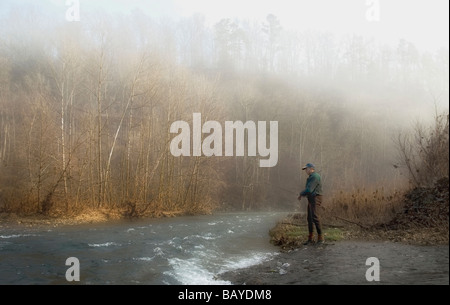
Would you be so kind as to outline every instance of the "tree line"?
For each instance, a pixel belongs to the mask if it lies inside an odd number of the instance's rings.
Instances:
[[[312,162],[317,164],[325,180],[327,193],[388,182],[390,188],[402,187],[401,173],[393,166],[396,150],[392,140],[396,128],[403,126],[413,112],[421,107],[430,94],[437,99],[448,99],[448,51],[434,54],[422,53],[407,41],[400,41],[397,49],[377,45],[363,37],[355,36],[339,41],[328,33],[294,32],[284,30],[277,17],[270,14],[264,24],[225,19],[209,28],[200,14],[175,22],[157,22],[139,12],[124,16],[92,15],[77,23],[57,22],[41,11],[12,10],[0,20],[0,210],[50,214],[56,211],[71,212],[89,208],[123,209],[130,217],[147,213],[156,215],[163,211],[190,213],[202,213],[217,209],[236,209],[281,208],[290,206],[305,179],[300,172],[301,163]],[[192,122],[192,113],[200,113],[205,121],[279,121],[279,164],[273,168],[260,168],[258,157],[175,157],[170,153],[171,123],[181,120]]]

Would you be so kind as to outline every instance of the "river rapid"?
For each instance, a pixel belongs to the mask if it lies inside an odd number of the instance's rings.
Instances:
[[[90,285],[114,284],[177,285],[223,285],[232,283],[218,278],[220,274],[262,263],[271,259],[278,254],[278,249],[270,244],[268,232],[286,213],[274,213],[231,213],[215,215],[114,222],[98,225],[86,225],[49,229],[1,229],[0,234],[0,284],[27,285],[67,284],[66,272],[72,265],[66,266],[66,260],[71,257],[77,258],[80,264],[80,283]]]

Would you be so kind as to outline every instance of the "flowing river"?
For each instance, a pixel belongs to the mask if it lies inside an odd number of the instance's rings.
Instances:
[[[66,260],[70,257],[76,257],[80,263],[81,284],[157,284],[186,284],[191,285],[202,284],[231,284],[226,281],[217,279],[216,275],[258,264],[272,258],[277,254],[278,249],[270,244],[268,232],[286,213],[274,213],[237,213],[202,216],[115,222],[98,225],[87,225],[40,230],[32,229],[8,229],[0,231],[0,285],[49,284],[67,284],[66,271],[71,267],[66,265]]]

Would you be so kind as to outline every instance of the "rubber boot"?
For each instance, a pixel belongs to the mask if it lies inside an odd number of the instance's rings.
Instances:
[[[314,237],[313,233],[310,233],[308,237],[308,240],[302,245],[307,245],[314,244]]]
[[[322,234],[323,235],[318,235],[318,237],[317,244],[324,244],[325,240],[324,239],[324,235]]]

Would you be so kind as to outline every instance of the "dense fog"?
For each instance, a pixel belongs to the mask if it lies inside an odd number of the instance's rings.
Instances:
[[[388,190],[406,187],[409,178],[399,162],[396,140],[419,124],[431,124],[437,115],[448,113],[449,83],[449,48],[425,50],[402,38],[392,46],[360,34],[336,35],[331,32],[287,28],[276,14],[268,14],[263,21],[229,17],[210,24],[204,14],[195,14],[177,19],[157,18],[137,9],[130,12],[84,11],[80,22],[67,22],[66,7],[58,6],[52,10],[38,4],[7,3],[0,4],[0,171],[0,209],[48,212],[59,209],[77,210],[86,207],[120,207],[126,205],[150,210],[187,211],[194,213],[215,209],[278,209],[291,207],[306,178],[300,167],[307,162],[313,162],[322,176],[326,193],[383,187]],[[176,135],[170,132],[172,123],[183,120],[192,126],[195,113],[201,113],[202,122],[215,121],[225,126],[225,121],[266,122],[269,136],[269,122],[278,122],[278,163],[272,167],[261,167],[259,156],[173,156],[170,143]]]

